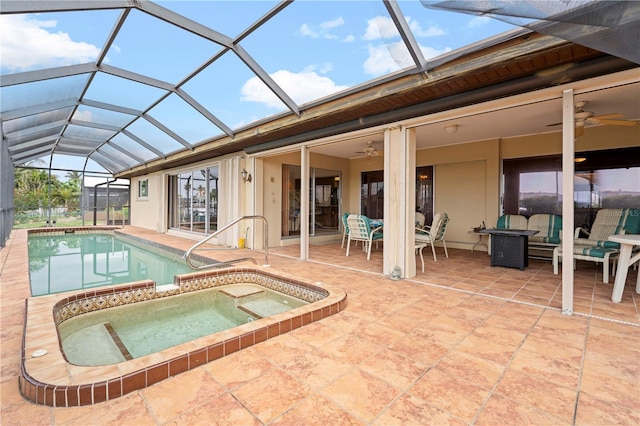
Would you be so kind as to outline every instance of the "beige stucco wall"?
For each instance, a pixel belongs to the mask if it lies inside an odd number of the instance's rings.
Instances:
[[[160,173],[155,173],[144,176],[131,178],[131,197],[130,221],[131,225],[149,229],[159,232],[165,232],[166,230],[163,221],[163,213],[165,198],[163,192],[165,189],[163,183],[163,175]],[[148,197],[138,197],[139,182],[144,179],[148,179]]]
[[[600,126],[587,128],[582,136],[577,139],[575,146],[576,152],[640,146],[640,126],[636,125],[632,127],[616,126]],[[562,154],[562,136],[561,132],[547,134],[524,136],[515,138],[503,139],[500,144],[501,157],[505,159],[529,157]]]
[[[434,165],[434,212],[446,212],[450,218],[450,222],[445,239],[449,248],[470,248],[477,240],[477,236],[469,232],[473,227],[478,226],[484,221],[488,224],[495,223],[499,214],[500,180],[500,144],[499,139],[466,144],[417,150],[416,166]]]

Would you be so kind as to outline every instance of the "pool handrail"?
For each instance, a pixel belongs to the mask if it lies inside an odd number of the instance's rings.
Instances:
[[[263,266],[268,267],[268,221],[263,215],[249,215],[245,216],[242,216],[224,226],[212,234],[207,236],[195,244],[186,251],[183,257],[190,268],[197,270],[219,266],[220,264],[213,264],[201,265],[199,266],[192,263],[190,256],[193,251],[208,241],[234,225],[243,220],[252,219],[262,219],[264,222],[264,240],[263,244],[265,252],[265,263]],[[242,260],[248,260],[248,258],[242,258],[220,263],[223,264],[230,264]],[[214,250],[217,248],[210,248],[210,250]],[[257,264],[253,258],[252,260]]]

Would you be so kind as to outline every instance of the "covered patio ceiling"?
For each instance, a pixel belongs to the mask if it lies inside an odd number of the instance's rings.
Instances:
[[[416,124],[416,148],[421,149],[480,141],[505,139],[529,135],[536,135],[562,132],[562,103],[558,93],[558,98],[482,111],[477,108],[467,108],[471,111],[459,111],[434,115],[429,122]],[[613,87],[584,89],[576,97],[576,102],[586,102],[584,109],[598,116],[616,114],[617,125],[628,126],[640,121],[640,82],[634,82]],[[373,132],[343,141],[312,147],[312,152],[352,159],[367,157],[363,150],[370,142],[381,153],[383,149],[383,132]],[[584,135],[588,136],[597,127],[612,125],[585,123]],[[576,150],[581,151],[581,138],[577,139]],[[636,124],[635,129],[640,136],[640,127]]]
[[[427,60],[412,29],[408,13],[431,13],[417,2],[368,1],[392,23],[408,62],[398,62],[396,69],[372,79],[355,81],[348,87],[333,87],[331,95],[305,95],[286,89],[277,80],[277,62],[308,46],[289,45],[285,34],[277,40],[260,40],[264,28],[310,13],[323,2],[259,2],[253,16],[232,15],[235,19],[210,24],[206,13],[215,13],[216,2],[197,2],[201,15],[187,15],[149,1],[2,1],[1,15],[89,13],[104,41],[94,61],[2,75],[1,87],[2,107],[1,121],[2,135],[14,166],[60,154],[94,161],[112,174],[127,177],[241,150],[253,152],[346,131],[362,129],[386,121],[478,103],[525,90],[533,90],[638,66],[632,55],[619,54],[619,39],[637,37],[640,20],[640,8],[636,2],[618,2],[620,7],[603,9],[610,2],[596,1],[567,2],[564,9],[555,8],[530,16],[528,8],[519,12],[529,23],[515,22],[533,29],[513,30],[468,47],[461,48]],[[502,126],[487,126],[487,117],[467,118],[453,135],[443,131],[444,123],[436,123],[437,129],[424,127],[418,131],[429,132],[429,137],[419,138],[432,145],[469,141],[470,133],[477,140],[556,130],[550,125],[561,121],[560,105],[529,105],[527,110],[500,110]],[[216,79],[220,67],[234,67],[242,81],[251,81],[271,94],[277,113],[245,109],[247,104],[229,105],[222,94],[228,86],[240,85],[235,81]],[[619,113],[627,120],[638,120],[637,84],[633,90],[587,95],[588,107],[595,115]],[[616,35],[609,40],[612,50],[599,37],[596,50],[587,37],[571,43],[566,19],[574,30],[596,25],[602,34]],[[139,69],[117,56],[122,42],[134,43],[141,53],[150,48],[148,65]],[[334,145],[331,155],[352,158],[363,141],[353,141],[341,151]],[[164,36],[176,39],[174,46],[152,45],[153,38]],[[145,40],[131,39],[132,28],[148,28]],[[423,2],[426,7],[459,7],[459,2]],[[204,82],[212,87],[208,97],[195,89],[195,84]],[[334,51],[333,61],[347,61],[349,50]],[[581,10],[595,21],[576,18]],[[609,28],[600,17],[605,9]],[[190,56],[182,54],[185,50],[198,53]],[[473,8],[466,13],[484,13]]]

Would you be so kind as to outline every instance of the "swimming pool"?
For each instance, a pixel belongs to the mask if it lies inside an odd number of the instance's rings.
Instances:
[[[113,231],[89,232],[62,229],[57,231],[38,232],[30,233],[28,241],[31,296],[36,296],[75,290],[79,290],[148,279],[155,281],[159,285],[173,283],[175,275],[193,271],[182,258],[182,252],[165,249],[148,245],[144,245],[132,238],[115,235]]]

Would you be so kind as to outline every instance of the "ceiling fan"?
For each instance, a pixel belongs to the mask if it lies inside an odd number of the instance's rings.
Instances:
[[[374,141],[369,141],[366,146],[362,151],[358,151],[354,153],[361,154],[365,154],[367,158],[376,157],[374,156],[382,155],[382,153],[376,149],[373,145]]]
[[[635,126],[638,122],[626,120],[617,120],[625,115],[619,113],[615,113],[595,116],[593,112],[584,110],[584,108],[589,101],[580,101],[576,103],[576,110],[574,115],[575,119],[575,136],[578,137],[582,136],[584,132],[584,128],[586,124],[595,125],[604,125],[627,126]],[[560,125],[563,123],[555,123],[546,126],[553,126]]]

